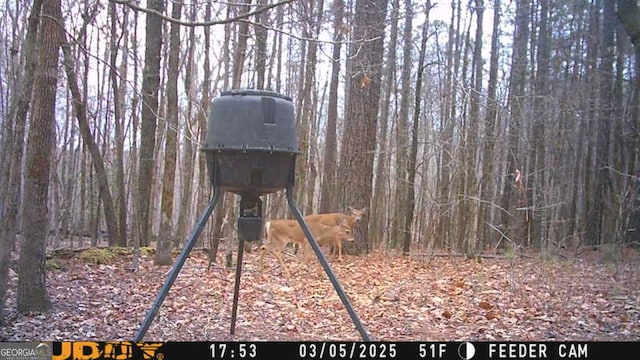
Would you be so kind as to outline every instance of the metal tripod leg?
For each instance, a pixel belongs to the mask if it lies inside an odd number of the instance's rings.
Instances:
[[[242,267],[243,256],[244,244],[244,239],[239,239],[239,245],[237,257],[237,262],[235,278],[234,295],[232,307],[231,325],[230,332],[231,335],[234,335],[235,331],[236,316],[237,312],[237,307],[239,294],[240,282]]]
[[[135,342],[142,341],[146,332],[154,319],[160,307],[174,282],[186,259],[195,244],[214,208],[218,199],[219,193],[219,187],[214,187],[213,197],[207,206],[204,212],[196,224],[195,228],[190,235],[185,246],[176,261],[170,273],[157,296],[151,308],[148,312],[142,324],[135,337]]]
[[[306,224],[300,211],[297,207],[294,201],[292,188],[290,185],[286,190],[287,201],[291,210],[295,216],[310,244],[317,257],[328,276],[343,304],[347,310],[351,318],[364,341],[371,341],[371,340],[366,330],[357,315],[340,284],[323,254],[317,242]]]

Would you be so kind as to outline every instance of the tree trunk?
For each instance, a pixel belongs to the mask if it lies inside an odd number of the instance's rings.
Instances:
[[[407,190],[406,199],[407,201],[404,228],[404,235],[402,247],[402,252],[404,256],[409,256],[411,244],[413,237],[412,226],[416,201],[415,194],[415,181],[417,164],[419,121],[421,114],[422,87],[426,50],[426,44],[428,37],[429,19],[429,15],[431,7],[431,1],[427,0],[425,6],[425,20],[422,30],[421,41],[416,79],[415,89],[414,112],[412,122],[412,128],[411,147],[408,160],[407,183]],[[407,5],[410,5],[408,1]],[[422,171],[426,172],[426,169]]]
[[[395,248],[401,246],[404,236],[406,216],[408,211],[406,207],[408,199],[406,199],[408,189],[411,185],[407,183],[407,175],[409,167],[409,146],[410,148],[408,127],[410,108],[410,102],[411,90],[414,84],[411,79],[411,74],[413,61],[412,55],[413,43],[412,34],[413,8],[411,0],[405,0],[405,8],[403,38],[403,62],[401,76],[402,87],[400,94],[400,104],[399,113],[396,123],[396,177],[395,204],[391,222],[391,228],[390,247]]]
[[[501,223],[502,229],[512,240],[520,242],[526,238],[525,214],[521,211],[517,211],[518,203],[522,204],[520,195],[517,191],[515,183],[516,171],[524,165],[524,161],[517,158],[523,113],[526,75],[528,61],[527,56],[527,43],[529,35],[530,0],[517,0],[516,5],[515,31],[513,41],[512,62],[510,76],[508,105],[510,114],[507,132],[507,168],[508,172],[502,194],[501,207],[509,211],[502,211]]]
[[[266,27],[268,24],[268,11],[264,11],[256,15],[256,21],[258,25],[254,26],[256,52],[255,57],[256,79],[256,89],[265,89],[266,62],[267,60],[267,41],[268,33]],[[267,0],[258,0],[259,8],[261,8],[267,4]]]
[[[89,123],[86,117],[86,103],[81,94],[78,84],[78,80],[75,71],[76,68],[74,58],[69,44],[66,39],[66,33],[62,32],[60,35],[62,42],[61,46],[64,54],[64,65],[73,102],[74,112],[78,122],[78,127],[82,136],[83,141],[91,156],[92,165],[96,174],[98,185],[100,198],[102,202],[104,210],[106,224],[108,233],[109,245],[114,247],[117,243],[118,234],[116,215],[110,190],[103,157],[91,131]],[[97,233],[97,222],[95,231]]]
[[[535,114],[533,122],[533,146],[529,162],[533,168],[533,186],[528,189],[528,203],[531,208],[529,221],[531,237],[534,245],[544,245],[547,240],[547,233],[548,215],[545,209],[546,185],[546,175],[545,124],[551,117],[549,111],[551,105],[547,98],[549,91],[548,87],[550,52],[549,43],[550,37],[548,20],[549,10],[548,0],[540,0],[540,11],[537,58],[535,85]]]
[[[350,50],[350,54],[353,59],[352,66],[348,75],[352,79],[348,88],[347,113],[343,150],[341,154],[340,173],[344,174],[342,200],[343,206],[351,206],[355,208],[369,208],[372,190],[373,170],[373,162],[375,153],[377,120],[380,94],[384,36],[384,27],[386,14],[387,0],[357,0],[355,11],[354,36],[355,42]],[[366,233],[368,226],[368,220],[365,216],[356,229],[355,253],[369,252],[371,245]]]
[[[127,48],[126,44],[127,38],[128,17],[126,13],[121,18],[122,22],[118,23],[118,17],[116,3],[109,3],[109,7],[111,26],[111,30],[109,66],[109,75],[113,94],[114,120],[115,124],[116,168],[116,194],[118,226],[117,237],[117,245],[122,246],[127,246],[127,207],[124,162],[124,143],[125,139],[124,126],[124,113],[121,106],[124,102],[124,92],[120,87],[118,81],[117,63],[118,50],[121,45],[120,41],[125,40],[123,48]],[[126,62],[127,56],[123,56],[123,66],[119,69],[126,70]],[[121,33],[119,36],[116,30],[121,27]]]
[[[310,99],[304,95],[308,55],[308,48],[310,45],[308,41],[302,41],[298,52],[291,55],[298,56],[299,60],[293,62],[291,68],[296,67],[298,72],[293,74],[298,77],[291,76],[297,80],[296,89],[296,93],[300,95],[295,98],[296,120],[296,133],[300,149],[300,154],[296,157],[295,168],[296,177],[294,190],[296,202],[303,214],[309,214],[310,209],[305,198],[307,187],[307,166],[309,159],[309,138],[307,116]],[[315,5],[315,0],[301,2],[297,2],[298,10],[302,19],[300,24],[303,39],[311,38],[309,20],[312,16],[312,10]]]
[[[246,57],[247,41],[249,37],[249,30],[248,23],[244,22],[240,22],[238,26],[237,39],[237,44],[233,56],[231,72],[233,74],[231,87],[235,89],[240,88],[242,83],[242,75],[245,69],[245,61]],[[213,238],[216,243],[215,248],[217,248],[220,240],[224,237],[225,223],[230,220],[230,216],[226,216],[234,210],[235,196],[230,194],[221,194],[219,201],[222,205],[215,213],[213,229]],[[226,260],[225,262],[227,267],[231,267],[233,263],[232,257],[235,241],[228,241],[226,244],[225,254]],[[250,8],[251,0],[244,0],[243,5],[239,5],[239,13],[242,14],[249,12]],[[226,70],[231,65],[227,62],[224,65]]]
[[[399,8],[400,4],[399,0],[394,0],[390,17],[391,25],[390,23],[389,39],[387,46],[387,53],[383,77],[384,79],[384,86],[382,86],[383,96],[381,103],[380,119],[378,139],[379,149],[378,148],[373,197],[369,219],[369,233],[371,237],[371,242],[374,247],[383,242],[385,238],[385,232],[388,232],[388,213],[390,205],[387,199],[390,192],[387,185],[390,180],[390,171],[389,167],[391,155],[389,138],[388,134],[389,122],[390,117],[395,118],[395,108],[394,114],[390,114],[390,104],[391,94],[396,92],[395,86],[396,66],[396,51],[398,32]]]
[[[36,54],[37,46],[36,42],[42,4],[44,0],[34,0],[28,20],[27,31],[23,46],[24,57],[26,61],[22,82],[18,93],[14,93],[11,99],[10,119],[13,123],[12,136],[7,138],[7,143],[11,143],[11,156],[7,159],[10,163],[7,191],[3,206],[3,225],[0,231],[0,324],[4,323],[4,314],[9,267],[12,252],[15,248],[16,234],[19,228],[18,217],[18,210],[20,206],[20,189],[22,185],[22,166],[26,124],[34,82],[34,76],[38,62],[38,58]]]
[[[208,115],[211,99],[211,74],[210,55],[211,33],[210,27],[204,27],[204,55],[202,71],[203,71],[202,80],[202,96],[200,102],[200,110],[197,117],[198,127],[198,135],[199,143],[203,144],[206,140],[207,124]],[[203,211],[211,193],[211,183],[208,174],[206,161],[206,157],[200,152],[198,165],[199,169],[199,177],[198,207],[198,211]],[[209,262],[215,262],[218,248],[218,239],[210,236],[209,241]],[[205,6],[205,22],[211,18],[212,6],[208,1]],[[221,193],[216,206],[215,215],[220,211],[224,200],[224,193]],[[228,35],[228,23],[225,27],[225,40]],[[228,53],[228,49],[224,48],[223,55]]]
[[[141,135],[138,174],[138,223],[141,246],[149,246],[151,235],[151,225],[150,208],[155,165],[157,160],[155,150],[158,104],[158,95],[160,80],[160,65],[163,34],[162,18],[152,14],[146,14],[145,34],[145,63],[143,72],[142,93]],[[148,8],[160,13],[164,13],[164,0],[148,0]]]
[[[176,170],[178,121],[178,86],[180,43],[180,25],[172,23],[170,28],[169,45],[168,77],[166,86],[167,98],[166,125],[165,146],[163,178],[162,184],[160,229],[155,260],[155,265],[170,265],[172,261],[171,250],[175,234],[173,214]],[[180,19],[182,8],[182,0],[173,0],[171,18]]]
[[[332,48],[331,71],[331,78],[329,88],[329,95],[327,113],[327,125],[325,131],[325,144],[323,164],[323,180],[321,190],[320,213],[325,213],[336,211],[335,206],[336,169],[337,151],[337,123],[338,101],[338,92],[341,58],[341,44],[343,37],[343,32],[344,4],[342,0],[334,0],[333,4],[334,20],[333,25],[334,31]]]
[[[461,6],[460,1],[452,2],[451,20],[448,33],[449,39],[447,46],[447,50],[444,98],[442,109],[442,123],[439,138],[442,148],[440,155],[440,169],[437,184],[437,201],[436,226],[437,245],[447,248],[453,246],[453,232],[451,226],[451,219],[455,209],[451,193],[452,171],[453,162],[454,140],[453,136],[457,111],[457,91],[454,85],[454,80],[457,76],[460,65],[460,12]]]
[[[480,95],[482,91],[482,72],[483,68],[482,53],[483,20],[484,4],[483,0],[476,0],[474,9],[476,14],[476,29],[472,64],[471,87],[468,118],[464,121],[461,129],[462,135],[460,148],[461,166],[458,182],[459,189],[458,193],[459,201],[457,216],[458,241],[462,244],[462,251],[469,256],[474,256],[478,249],[478,189],[476,179],[477,169],[476,165],[477,137],[480,114]]]
[[[198,142],[195,132],[196,122],[198,114],[194,108],[197,108],[196,99],[196,83],[193,77],[195,69],[195,49],[196,45],[195,26],[189,29],[188,51],[186,63],[185,78],[184,82],[186,95],[189,100],[187,104],[187,114],[184,127],[184,149],[182,157],[182,167],[181,174],[182,194],[181,194],[174,247],[178,248],[181,242],[187,238],[188,227],[192,212],[193,190],[193,179],[195,171],[195,159],[194,144],[197,148]],[[191,21],[195,21],[197,10],[196,4],[192,4],[190,17]]]
[[[45,255],[48,220],[47,200],[52,156],[55,143],[55,107],[58,72],[58,62],[61,39],[60,34],[61,6],[59,0],[44,0],[42,4],[42,13],[37,42],[37,51],[38,61],[34,76],[34,95],[32,99],[33,109],[28,134],[25,167],[24,199],[22,209],[23,216],[22,229],[23,236],[20,247],[18,269],[17,307],[20,312],[39,311],[48,311],[51,305],[46,288],[45,263],[46,259]]]
[[[611,180],[609,167],[611,122],[614,115],[612,93],[613,95],[613,72],[615,37],[615,3],[611,1],[604,1],[604,19],[602,23],[602,33],[599,71],[600,79],[598,112],[596,120],[595,168],[593,170],[594,177],[593,192],[593,202],[587,220],[587,241],[591,244],[601,244],[607,242],[616,242],[610,225],[611,197]]]
[[[232,78],[232,88],[238,88],[241,86],[242,76],[244,69],[244,64],[247,54],[247,41],[249,37],[249,24],[244,21],[238,23],[237,43],[234,52],[234,66],[232,70],[233,77]],[[250,10],[249,6],[252,0],[243,0],[242,5],[238,5],[241,9],[241,13],[246,13]]]
[[[640,141],[638,134],[640,133],[640,87],[637,85],[640,84],[640,9],[636,0],[617,0],[618,9],[617,15],[633,45],[635,58],[633,73],[635,85],[632,92],[628,124],[636,131],[636,136],[631,138],[629,146],[629,152],[628,157],[630,161],[628,173],[637,177],[630,179],[630,194],[635,194],[635,198],[629,196],[629,207],[627,211],[627,232],[625,238],[625,243],[636,243],[640,241],[640,222],[640,196],[637,194],[640,189],[638,177],[640,170],[638,168]]]
[[[492,243],[492,233],[495,231],[487,224],[492,224],[492,210],[493,204],[489,203],[494,199],[495,193],[494,181],[495,146],[497,134],[496,129],[499,103],[496,97],[497,89],[499,52],[500,13],[500,0],[494,0],[494,12],[491,45],[489,76],[487,90],[486,112],[484,130],[485,139],[482,152],[482,177],[480,183],[480,195],[483,200],[480,204],[479,215],[479,219],[481,230],[479,234],[481,243],[485,245]]]
[[[301,97],[302,97],[301,120],[301,131],[306,140],[306,147],[302,149],[305,154],[298,158],[302,165],[305,173],[302,177],[306,183],[302,188],[305,192],[303,207],[305,213],[312,213],[314,206],[315,181],[317,177],[317,173],[316,156],[314,152],[314,141],[310,140],[318,138],[314,135],[316,122],[314,119],[316,115],[316,110],[317,96],[314,96],[316,85],[316,78],[315,74],[316,70],[318,45],[316,41],[312,41],[307,43],[307,50],[305,64]],[[308,1],[308,11],[305,28],[309,33],[309,38],[319,38],[323,16],[324,6],[324,0]],[[305,163],[302,163],[301,159],[305,159]]]

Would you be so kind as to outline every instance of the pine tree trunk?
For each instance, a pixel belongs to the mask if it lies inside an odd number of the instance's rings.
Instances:
[[[345,131],[345,146],[341,154],[340,173],[344,175],[343,182],[342,205],[357,208],[369,208],[372,190],[373,170],[373,162],[375,153],[377,120],[380,94],[384,36],[384,26],[386,14],[387,0],[356,0],[354,38],[356,42],[350,51],[353,61],[348,77],[352,78],[348,89],[347,116]],[[355,253],[369,252],[371,244],[366,232],[368,228],[368,220],[365,216],[356,229]]]

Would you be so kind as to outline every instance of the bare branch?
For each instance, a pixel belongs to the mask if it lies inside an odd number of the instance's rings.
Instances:
[[[222,20],[205,21],[199,22],[184,21],[167,16],[157,11],[139,6],[131,0],[108,0],[111,2],[127,6],[135,11],[139,11],[158,16],[163,20],[171,23],[189,27],[212,26],[226,24],[242,20],[264,12],[272,8],[290,3],[296,0],[284,0],[268,5],[262,5],[255,10],[233,17]]]

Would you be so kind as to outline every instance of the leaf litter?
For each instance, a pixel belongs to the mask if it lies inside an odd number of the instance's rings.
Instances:
[[[386,341],[476,341],[480,340],[511,341],[640,341],[640,261],[635,257],[615,266],[590,259],[563,259],[531,256],[514,259],[488,258],[480,262],[445,256],[407,258],[377,251],[364,256],[346,256],[342,263],[330,257],[329,262],[356,313],[372,339]],[[312,265],[302,266],[286,280],[273,260],[261,272],[257,265],[257,253],[245,253],[234,336],[230,334],[235,270],[216,265],[207,272],[208,259],[205,253],[193,251],[187,260],[145,336],[146,341],[285,341],[330,340],[359,341],[361,337],[341,300],[324,272],[320,273]],[[10,271],[6,307],[6,322],[0,329],[0,341],[64,341],[84,340],[108,341],[133,340],[172,267],[154,267],[152,255],[141,255],[140,271],[130,272],[131,257],[123,255],[108,265],[92,264],[77,258],[61,259],[62,269],[47,272],[47,288],[53,308],[47,313],[18,314],[15,308],[16,274]],[[290,257],[288,267],[299,266],[300,257]]]

